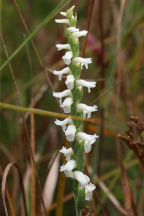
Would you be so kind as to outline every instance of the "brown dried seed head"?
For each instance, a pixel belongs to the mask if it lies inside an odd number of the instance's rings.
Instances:
[[[87,205],[84,207],[86,210],[89,210],[90,207]]]
[[[121,136],[121,139],[124,141],[129,143],[131,140],[130,136]]]
[[[142,125],[141,124],[139,128],[141,132],[144,130],[144,126]]]
[[[86,209],[83,209],[82,212],[83,215],[86,215],[87,213]]]
[[[96,216],[96,214],[94,213],[92,213],[91,216]]]
[[[117,134],[117,136],[118,138],[122,138],[122,135],[121,134]]]
[[[130,116],[131,120],[135,122],[136,123],[138,123],[138,117],[136,116],[131,116],[131,118]]]
[[[129,131],[129,134],[128,134],[132,140],[134,138],[134,134],[133,133]]]
[[[128,127],[132,128],[133,126],[133,124],[129,121],[126,123]]]

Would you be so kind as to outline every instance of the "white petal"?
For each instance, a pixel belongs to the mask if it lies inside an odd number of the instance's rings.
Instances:
[[[66,177],[73,178],[74,178],[73,172],[71,171],[66,171],[64,172],[66,176]]]
[[[63,109],[65,113],[70,113],[71,111],[71,106],[73,103],[73,101],[71,97],[69,97],[64,100],[64,101],[61,105],[61,106]]]
[[[63,97],[72,96],[71,91],[68,89],[65,90],[61,92],[53,92],[53,96],[59,98],[60,99],[60,103],[61,105],[61,101]]]
[[[84,143],[84,149],[85,153],[89,153],[91,151],[92,147],[92,144],[94,143],[88,143],[90,142],[86,141]]]
[[[79,112],[83,112],[83,117],[86,118],[86,117],[89,118],[91,117],[91,112],[93,112],[97,111],[98,107],[96,105],[90,106],[89,106],[85,104],[79,103],[77,106],[77,111]]]
[[[56,47],[58,50],[59,51],[64,49],[71,50],[71,46],[68,44],[57,44]]]
[[[58,75],[60,81],[61,79],[63,74],[67,74],[71,72],[69,67],[67,67],[59,71],[54,70],[53,73],[56,75]]]
[[[55,124],[59,126],[63,126],[67,124],[72,124],[72,119],[71,118],[67,118],[61,121],[57,119],[56,118]]]
[[[82,132],[79,132],[78,131],[77,136],[79,140],[80,142],[80,140],[89,141],[90,143],[94,143],[97,137],[98,139],[98,137],[96,134],[92,135]]]
[[[75,138],[76,129],[75,125],[69,125],[66,130],[65,133],[66,137],[68,141],[73,142]]]
[[[92,198],[92,193],[96,188],[96,186],[94,184],[90,183],[89,184],[85,186],[85,200],[86,200],[90,201]]]
[[[72,35],[74,38],[83,37],[81,36],[86,36],[88,33],[88,31],[84,30],[82,31],[78,31],[73,33]]]
[[[71,160],[66,163],[66,164],[61,166],[60,168],[60,172],[64,171],[68,171],[68,172],[73,170],[76,166],[76,161],[75,160]]]
[[[79,32],[79,29],[74,27],[68,27],[67,29],[70,33]]]
[[[61,15],[66,16],[66,12],[60,12]]]
[[[81,189],[89,183],[90,181],[89,177],[81,172],[82,171],[74,171],[74,177],[80,184]]]
[[[73,152],[72,148],[68,148],[68,149],[63,146],[61,150],[58,151],[62,153],[65,155],[67,161],[69,161],[71,157],[71,156],[73,153]]]
[[[73,5],[73,7],[72,5],[70,9],[68,9],[68,12],[72,11],[75,7],[75,5]]]
[[[85,66],[87,70],[88,68],[88,64],[91,64],[92,63],[92,59],[90,58],[89,58],[75,57],[73,60],[73,64],[81,64],[81,66],[82,70],[84,65]]]
[[[72,90],[74,87],[74,83],[75,79],[73,75],[68,75],[66,80],[65,83],[68,89]]]
[[[65,64],[68,65],[71,63],[71,60],[73,56],[73,53],[71,51],[67,51],[63,57],[62,57],[64,61]]]
[[[68,12],[60,12],[61,15],[66,16],[67,16],[67,13],[71,12],[75,7],[76,6],[72,6],[71,8],[66,11]]]
[[[67,19],[55,19],[56,24],[57,23],[60,23],[69,24],[69,20]]]
[[[55,124],[59,126],[62,126],[63,131],[65,132],[66,127],[68,124],[72,124],[73,122],[71,118],[66,118],[65,120],[61,121],[57,119],[55,120]]]
[[[61,92],[53,92],[53,96],[55,97],[62,98],[67,96],[71,96],[71,91],[68,89],[65,90]]]
[[[95,140],[99,137],[95,134],[93,135],[87,134],[83,132],[78,132],[76,136],[77,136],[77,139],[79,142],[84,141],[84,147],[85,153],[87,153],[91,151],[92,145],[93,144],[97,141]]]
[[[88,89],[89,94],[90,92],[90,88],[95,88],[96,86],[96,82],[90,82],[80,79],[76,81],[76,82],[78,86],[87,87]]]

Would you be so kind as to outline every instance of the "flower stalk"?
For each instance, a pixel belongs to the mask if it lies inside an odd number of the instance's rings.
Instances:
[[[73,14],[74,6],[64,12],[60,12],[61,15],[64,16],[64,19],[55,19],[56,23],[62,23],[66,25],[65,30],[65,34],[68,40],[66,44],[57,44],[56,46],[59,52],[61,49],[66,51],[62,58],[67,67],[59,71],[54,70],[54,74],[58,76],[59,80],[61,80],[63,75],[68,75],[65,82],[67,89],[61,92],[54,92],[52,96],[59,98],[61,108],[63,108],[64,112],[73,115],[80,117],[89,118],[91,117],[91,113],[97,111],[97,105],[89,106],[80,102],[83,96],[83,87],[88,88],[88,93],[90,93],[91,88],[96,88],[96,82],[90,82],[80,79],[80,72],[84,67],[88,70],[88,65],[92,63],[92,59],[79,57],[79,37],[86,36],[88,32],[84,30],[80,31],[76,26],[77,22],[77,16]],[[85,164],[85,154],[91,151],[92,146],[95,142],[98,137],[96,134],[92,135],[82,132],[82,122],[77,120],[72,120],[71,118],[67,118],[62,121],[56,119],[55,124],[62,127],[62,129],[65,134],[67,140],[71,142],[71,148],[66,149],[65,146],[59,151],[64,154],[66,158],[66,163],[60,167],[60,172],[64,172],[66,176],[73,179],[73,188],[76,206],[76,212],[77,216],[81,216],[81,211],[84,205],[85,200],[90,201],[92,198],[92,193],[95,189],[95,185],[91,184],[89,177],[83,173]]]

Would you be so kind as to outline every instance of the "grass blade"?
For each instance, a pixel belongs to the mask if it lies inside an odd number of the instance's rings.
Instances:
[[[22,49],[36,34],[38,32],[40,32],[38,31],[42,28],[49,22],[64,8],[71,0],[62,0],[52,12],[37,26],[34,30],[21,44],[9,57],[10,62]],[[2,65],[0,68],[0,72],[1,71],[8,65],[8,60],[6,60]]]

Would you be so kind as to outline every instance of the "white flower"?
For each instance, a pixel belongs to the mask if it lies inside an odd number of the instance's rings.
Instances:
[[[62,153],[65,155],[67,161],[70,161],[71,156],[73,153],[73,152],[72,148],[68,148],[68,149],[63,146],[61,150],[58,151]]]
[[[74,180],[75,178],[80,184],[80,189],[83,189],[90,181],[89,177],[81,172],[82,171],[74,171],[73,176],[74,176]]]
[[[79,29],[74,27],[68,27],[67,29],[70,33],[79,32]]]
[[[68,89],[72,90],[74,87],[74,83],[75,79],[73,75],[68,75],[66,80],[65,83]]]
[[[72,171],[76,166],[76,161],[74,160],[69,160],[68,162],[60,167],[60,172],[65,171]]]
[[[90,201],[92,198],[92,193],[96,188],[96,186],[94,184],[90,183],[89,184],[85,186],[85,200],[86,200]]]
[[[68,141],[73,142],[75,138],[76,129],[75,125],[69,125],[65,131],[65,134]]]
[[[73,6],[66,12],[60,12],[61,15],[66,16],[67,14],[68,13],[72,11],[75,7],[75,5]]]
[[[79,112],[83,112],[83,116],[85,119],[87,115],[87,118],[90,118],[91,116],[91,112],[94,112],[98,110],[96,109],[98,109],[96,105],[90,106],[87,105],[82,103],[79,103],[77,106],[77,111]]]
[[[87,35],[88,31],[84,30],[80,31],[76,31],[72,33],[72,37],[76,38],[80,37],[85,36]]]
[[[71,50],[71,46],[68,44],[57,44],[56,47],[58,50],[59,51],[64,49]]]
[[[66,98],[62,104],[61,105],[61,106],[63,109],[65,113],[70,113],[71,111],[71,106],[73,103],[73,99],[71,97],[67,97],[69,98]]]
[[[66,171],[64,172],[66,176],[66,177],[73,178],[73,171]]]
[[[69,67],[67,67],[59,71],[54,70],[53,72],[56,76],[57,74],[60,81],[62,79],[62,75],[65,74],[67,74],[71,72]]]
[[[70,24],[69,21],[69,19],[55,19],[55,22],[58,23]]]
[[[71,12],[75,7],[75,5],[73,5],[74,6],[71,6],[70,10],[69,8],[67,12]]]
[[[71,118],[67,118],[61,121],[57,119],[55,120],[55,124],[59,126],[62,126],[63,131],[65,132],[66,128],[66,127],[68,124],[72,124],[73,122]]]
[[[66,12],[60,12],[61,15],[66,16]]]
[[[65,64],[68,65],[71,63],[71,60],[73,56],[73,53],[71,51],[67,51],[63,57],[61,58],[63,59]]]
[[[64,172],[66,176],[66,177],[73,178],[73,174],[72,170],[76,167],[76,161],[74,160],[69,160],[68,162],[60,167],[60,172]]]
[[[53,96],[59,98],[60,100],[60,105],[62,101],[62,99],[63,97],[72,96],[71,91],[68,89],[65,90],[61,92],[53,92]]]
[[[89,94],[91,90],[89,89],[91,88],[95,88],[96,86],[96,82],[90,82],[80,79],[76,81],[77,85],[80,86],[87,87],[88,88],[88,92]]]
[[[87,70],[88,68],[88,64],[91,64],[92,63],[92,59],[90,58],[74,57],[76,58],[73,59],[73,63],[76,64],[81,64],[81,68],[82,70],[84,65],[85,66]]]
[[[81,32],[78,28],[72,27],[68,27],[67,30],[68,31],[71,33],[72,33],[72,37],[75,38],[77,38],[82,36],[86,36],[88,32],[89,31],[83,30]]]
[[[64,171],[66,176],[69,177],[73,178],[73,174],[72,170],[76,167],[76,161],[74,160],[69,160],[66,164],[61,166],[60,168],[60,172],[63,172]]]
[[[76,136],[78,141],[80,141],[78,142],[84,141],[84,147],[85,153],[87,153],[91,151],[92,145],[93,144],[95,143],[96,139],[97,138],[99,137],[95,134],[93,135],[87,134],[83,132],[78,132]]]

